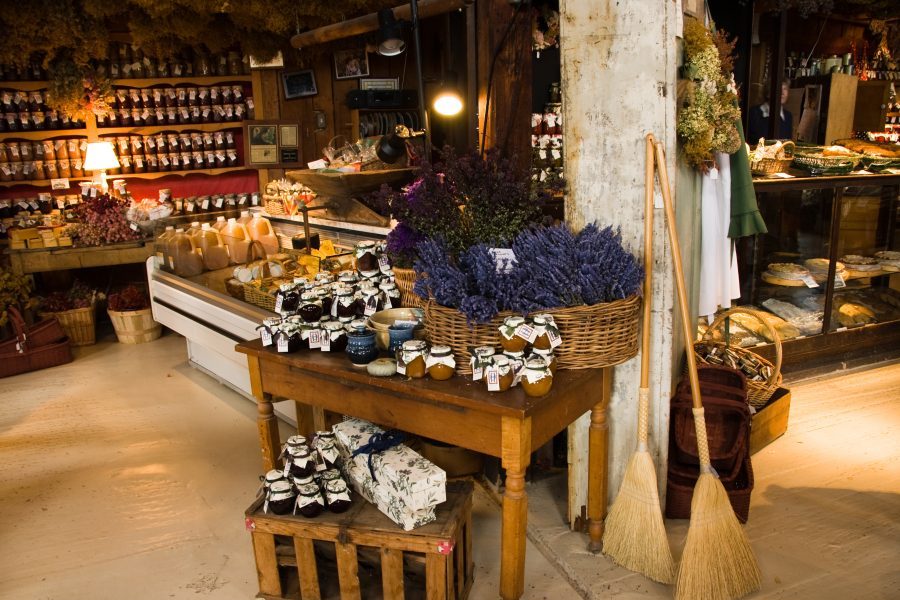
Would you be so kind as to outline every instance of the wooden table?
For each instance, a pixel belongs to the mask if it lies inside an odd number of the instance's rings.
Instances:
[[[91,247],[64,247],[37,249],[7,250],[10,260],[10,266],[13,273],[22,274],[94,267],[141,263],[154,254],[154,242],[150,239]]]
[[[263,348],[259,340],[238,344],[236,350],[247,355],[253,394],[258,403],[258,427],[264,470],[275,468],[281,444],[271,399],[275,396],[296,400],[301,433],[309,433],[309,417],[300,411],[303,406],[317,408],[316,425],[321,426],[324,411],[349,415],[500,458],[507,475],[503,498],[500,596],[505,600],[517,599],[523,595],[527,514],[527,498],[524,475],[533,450],[540,447],[590,409],[588,514],[591,551],[599,551],[606,511],[608,426],[605,413],[610,398],[611,369],[591,369],[557,372],[551,392],[542,398],[529,398],[518,387],[503,393],[489,393],[485,387],[459,375],[443,383],[426,378],[412,381],[401,377],[374,378],[363,369],[354,367],[344,355],[315,352],[282,354]]]

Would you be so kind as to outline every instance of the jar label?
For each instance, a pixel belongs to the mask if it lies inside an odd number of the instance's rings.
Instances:
[[[527,324],[521,324],[516,329],[516,335],[532,344],[536,340],[538,333],[536,329]]]
[[[276,296],[274,311],[280,313],[283,305],[284,296],[280,293]]]
[[[271,346],[273,342],[271,333],[268,328],[262,328],[260,331],[260,336],[263,346],[266,347]]]
[[[483,377],[483,367],[475,356],[470,357],[470,362],[472,370],[472,377],[473,381],[480,381]]]
[[[368,298],[366,302],[364,313],[367,316],[371,316],[376,312],[377,306],[377,296],[372,295]]]
[[[558,330],[552,327],[547,327],[547,335],[551,345],[551,349],[558,347],[562,342],[562,340]]]
[[[202,210],[208,210],[210,202],[209,199],[204,199],[201,206]]]
[[[326,352],[331,352],[331,339],[329,333],[326,331],[321,331],[321,351]]]
[[[309,331],[309,337],[308,337],[310,349],[321,349],[322,343],[323,331],[318,329],[314,329]]]
[[[284,353],[289,352],[289,341],[287,337],[283,335],[279,337],[277,344],[277,352]]]
[[[500,378],[499,370],[496,366],[492,365],[487,368],[486,373],[487,389],[490,391],[500,391],[500,386],[499,382]]]

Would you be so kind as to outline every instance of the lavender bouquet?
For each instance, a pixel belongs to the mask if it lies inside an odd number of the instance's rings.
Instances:
[[[644,274],[638,260],[622,247],[620,233],[611,227],[601,229],[592,223],[575,236],[565,225],[529,228],[517,235],[511,245],[516,260],[497,263],[488,244],[475,244],[455,257],[442,239],[426,239],[418,244],[415,268],[419,276],[413,292],[424,298],[432,297],[439,304],[460,310],[471,324],[488,322],[500,312],[509,310],[524,314],[555,308],[603,303],[626,298],[640,291]]]

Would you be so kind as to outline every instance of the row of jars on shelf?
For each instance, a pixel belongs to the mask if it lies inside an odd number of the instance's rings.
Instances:
[[[283,469],[272,469],[262,478],[260,493],[265,495],[264,512],[272,511],[277,514],[299,514],[308,518],[314,518],[326,510],[335,513],[345,512],[350,506],[351,500],[346,482],[339,471],[340,458],[333,432],[319,430],[309,444],[304,436],[296,435],[289,437],[282,449]]]
[[[108,51],[109,60],[96,61],[95,67],[99,74],[114,78],[139,78],[209,76],[236,76],[250,74],[249,58],[236,50],[211,54],[207,53],[186,51],[164,60],[145,55],[141,48],[127,44],[114,44]]]
[[[67,114],[54,110],[32,112],[27,111],[5,112],[0,115],[0,133],[25,131],[81,129],[85,128],[85,122],[81,120],[71,120]]]
[[[246,102],[212,106],[154,108],[112,109],[102,115],[97,116],[98,127],[103,128],[119,127],[202,124],[234,122],[255,118],[255,110],[252,98],[247,98]]]
[[[120,168],[108,170],[110,174],[124,173],[122,174],[233,167],[240,166],[234,131],[208,133],[162,133],[151,136],[121,136],[100,138],[112,143],[120,164]]]
[[[245,97],[244,88],[240,83],[233,85],[209,86],[170,86],[147,88],[116,88],[109,104],[111,108],[120,109],[149,108],[171,108],[220,106],[243,103],[252,98]]]

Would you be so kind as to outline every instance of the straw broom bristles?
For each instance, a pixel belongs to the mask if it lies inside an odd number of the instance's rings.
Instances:
[[[735,514],[723,485],[709,465],[705,420],[702,409],[693,409],[698,437],[698,445],[705,456],[701,456],[701,473],[693,492],[690,524],[675,584],[675,600],[733,600],[761,588],[761,576],[757,562],[744,531]]]
[[[603,540],[603,552],[616,563],[630,570],[638,572],[660,583],[671,584],[674,578],[674,563],[669,546],[659,500],[655,467],[652,457],[647,449],[646,436],[648,405],[648,389],[640,388],[640,441],[637,449],[630,459],[617,497],[607,517]]]

